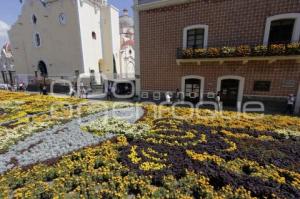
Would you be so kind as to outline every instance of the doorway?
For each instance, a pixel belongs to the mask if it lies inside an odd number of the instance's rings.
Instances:
[[[226,79],[221,81],[221,91],[220,89],[221,95],[221,101],[222,101],[224,106],[229,106],[233,107],[237,105],[238,92],[239,88],[239,80],[233,79]]]
[[[235,107],[237,107],[237,105],[241,105],[243,98],[244,88],[245,78],[238,76],[223,76],[218,78],[217,87],[217,92],[220,91],[221,96],[221,100],[224,106]]]
[[[40,70],[40,75],[43,77],[47,77],[48,75],[47,67],[44,61],[39,61],[38,66],[39,72]]]
[[[195,103],[195,104],[199,102],[203,99],[204,81],[204,78],[199,76],[186,76],[182,78],[182,92],[184,92],[184,100],[190,102]]]

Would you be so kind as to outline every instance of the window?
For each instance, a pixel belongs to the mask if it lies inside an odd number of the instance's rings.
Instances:
[[[32,23],[35,24],[37,23],[37,18],[34,14],[32,17]]]
[[[276,20],[271,22],[270,32],[269,37],[269,44],[275,44],[290,43],[292,39],[293,32],[295,23],[295,19],[284,19],[280,20]]]
[[[60,13],[59,18],[59,22],[61,25],[65,25],[67,22],[67,18],[65,14],[64,13]]]
[[[34,36],[34,41],[35,47],[40,47],[41,45],[41,41],[39,33],[35,33]]]
[[[285,43],[298,42],[300,37],[300,13],[289,13],[287,14],[283,14],[272,16],[267,18],[264,37],[264,45],[272,44]]]
[[[254,84],[253,91],[264,92],[268,92],[270,91],[271,83],[270,81],[255,81]]]
[[[94,32],[92,32],[92,37],[95,41],[97,38],[96,33]]]
[[[187,48],[203,48],[204,46],[204,34],[205,30],[203,29],[191,29],[187,31]]]
[[[184,28],[183,37],[183,48],[207,48],[208,36],[208,26],[206,25],[194,25]]]

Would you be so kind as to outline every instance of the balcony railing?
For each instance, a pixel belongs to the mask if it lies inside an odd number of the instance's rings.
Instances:
[[[236,47],[212,47],[205,49],[190,48],[182,49],[177,49],[177,63],[191,62],[193,60],[198,62],[198,63],[202,62],[213,61],[218,61],[222,63],[225,61],[242,61],[246,63],[251,60],[268,60],[269,62],[273,62],[279,60],[295,60],[300,63],[300,43],[292,43],[290,44],[275,44],[267,46],[261,45],[251,46],[247,45],[243,45]]]

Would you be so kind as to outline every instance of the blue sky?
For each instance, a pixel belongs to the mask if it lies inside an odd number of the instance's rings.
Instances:
[[[7,38],[6,32],[10,25],[14,23],[20,13],[21,7],[20,0],[1,0],[0,5],[0,47],[4,43]],[[125,7],[129,10],[131,15],[132,15],[131,7],[133,3],[133,0],[108,0],[110,4],[111,4],[120,9],[121,12]]]

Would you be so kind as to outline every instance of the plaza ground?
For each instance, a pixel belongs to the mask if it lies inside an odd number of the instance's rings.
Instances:
[[[0,91],[0,198],[167,198],[300,198],[300,118],[277,115],[266,115],[262,118],[257,114],[240,114],[228,111],[218,112],[204,109],[176,108],[139,103],[115,102],[99,102],[67,97],[42,96],[34,94],[4,92]]]

